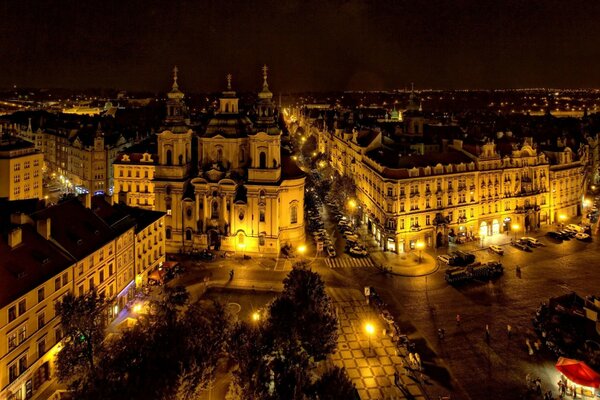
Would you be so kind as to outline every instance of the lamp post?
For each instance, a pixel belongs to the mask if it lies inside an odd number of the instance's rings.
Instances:
[[[306,249],[306,245],[302,244],[303,245],[299,245],[297,249],[298,253],[302,256],[306,253],[307,247]]]
[[[353,225],[355,225],[354,217],[356,206],[357,208],[357,204],[356,200],[352,199],[351,198],[348,202],[348,207],[350,211],[351,219]]]
[[[515,233],[514,236],[516,242],[517,236],[517,232],[520,228],[520,225],[516,223],[512,225],[512,229],[513,229]]]
[[[562,228],[562,224],[563,226],[565,221],[566,221],[567,217],[565,214],[560,214],[559,217],[559,221],[561,225],[561,229]]]
[[[260,320],[260,316],[259,312],[256,311],[252,313],[252,321],[256,323]]]
[[[241,251],[242,253],[242,258],[243,260],[244,256],[245,243],[240,243],[239,242],[238,247]]]
[[[367,322],[365,325],[365,331],[367,335],[368,339],[368,341],[369,355],[371,352],[371,336],[374,334],[375,330],[375,329],[372,323]]]
[[[419,251],[419,255],[418,262],[421,263],[422,259],[422,251],[425,246],[425,243],[421,241],[417,241],[415,245],[416,249]]]

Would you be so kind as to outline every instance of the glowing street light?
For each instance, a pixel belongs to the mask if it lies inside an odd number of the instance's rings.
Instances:
[[[371,337],[374,333],[375,332],[375,328],[373,324],[369,322],[367,322],[364,328],[368,338],[368,341],[369,353],[371,353]]]
[[[298,253],[303,257],[306,252],[307,248],[306,245],[302,244],[303,245],[299,245],[297,249]]]
[[[515,234],[515,242],[516,240],[517,232],[520,228],[520,225],[516,223],[512,225],[512,229],[514,230]]]
[[[139,314],[142,310],[142,305],[140,303],[136,303],[133,307],[133,312],[137,314]]]
[[[252,319],[254,322],[258,322],[260,320],[260,316],[259,312],[256,312],[252,313]]]
[[[244,258],[244,255],[245,243],[238,243],[238,248],[241,250],[242,254],[242,258]]]
[[[419,263],[421,263],[422,259],[422,250],[424,249],[425,245],[425,243],[421,241],[417,241],[415,245],[415,247],[419,252]]]
[[[350,199],[348,202],[348,205],[351,210],[354,210],[357,206],[357,204],[355,200],[354,199]]]

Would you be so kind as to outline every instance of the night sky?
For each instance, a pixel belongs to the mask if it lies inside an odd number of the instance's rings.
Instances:
[[[418,88],[445,88],[600,87],[600,1],[508,0],[315,1],[309,0],[256,1],[250,0],[193,1],[113,0],[97,1],[0,0],[0,86],[86,88],[95,87],[159,91],[168,90],[172,65],[180,67],[180,84],[185,91],[210,91],[222,88],[228,72],[234,75],[234,87],[240,90],[255,90],[261,86],[261,65],[267,63],[272,71],[270,81],[273,91],[338,90],[371,90],[404,88],[414,81]]]

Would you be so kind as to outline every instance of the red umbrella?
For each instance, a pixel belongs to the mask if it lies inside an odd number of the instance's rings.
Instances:
[[[596,388],[600,387],[600,375],[592,369],[584,362],[576,360],[560,357],[555,367],[571,381],[582,386]]]

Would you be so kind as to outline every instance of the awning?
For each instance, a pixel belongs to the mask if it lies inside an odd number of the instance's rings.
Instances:
[[[564,374],[566,378],[573,382],[582,386],[596,388],[600,387],[600,375],[592,369],[584,362],[576,360],[560,357],[556,365],[557,370]]]

